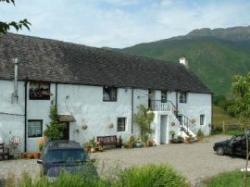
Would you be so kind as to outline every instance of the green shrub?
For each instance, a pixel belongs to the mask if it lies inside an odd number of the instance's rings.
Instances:
[[[51,140],[60,140],[63,136],[63,129],[64,127],[60,124],[59,120],[56,106],[52,105],[54,106],[51,106],[50,111],[50,116],[49,114],[50,120],[51,120],[49,125],[47,125],[47,129],[44,131],[44,135],[48,137],[50,141]]]
[[[204,138],[204,134],[202,130],[200,128],[197,133],[197,137],[200,139]]]
[[[242,173],[238,171],[234,171],[232,172],[228,172],[220,174],[212,178],[205,180],[203,184],[204,187],[239,187],[243,186],[243,173]],[[248,187],[250,187],[250,183],[249,182]]]
[[[74,175],[66,173],[62,173],[57,179],[53,181],[49,181],[47,177],[36,178],[34,181],[29,175],[25,174],[15,183],[15,177],[11,177],[10,180],[5,183],[7,187],[67,187],[71,187],[69,186],[76,187],[155,187],[188,187],[189,185],[184,177],[178,174],[170,167],[162,165],[156,166],[158,165],[147,165],[140,167],[135,167],[128,169],[124,170],[117,174],[117,176],[113,178],[105,179],[97,177],[93,177],[93,175],[89,175],[77,174]]]
[[[147,166],[136,167],[130,168],[123,171],[118,177],[118,179],[115,185],[117,187],[147,187],[158,186],[165,187],[163,186],[172,187],[185,187],[189,186],[185,178],[175,172],[171,167],[162,165],[156,166],[158,165],[145,165]]]

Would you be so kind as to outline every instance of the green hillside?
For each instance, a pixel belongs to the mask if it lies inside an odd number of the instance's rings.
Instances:
[[[123,51],[127,53],[150,57],[177,63],[179,58],[183,56],[188,59],[190,69],[217,95],[225,95],[229,93],[231,85],[232,76],[236,74],[244,74],[250,71],[250,27],[238,27],[237,30],[231,28],[229,29],[223,29],[209,30],[205,29],[193,31],[187,35],[159,41],[150,43],[141,44],[123,49]]]

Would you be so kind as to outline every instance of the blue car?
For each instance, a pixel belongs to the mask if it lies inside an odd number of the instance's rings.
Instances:
[[[76,174],[92,176],[97,176],[97,172],[95,166],[94,168],[93,160],[90,160],[88,155],[80,145],[80,144],[74,141],[60,140],[56,140],[58,141],[54,141],[48,142],[43,151],[41,157],[42,158],[36,162],[39,164],[41,164],[42,168],[42,173],[47,176],[51,178],[56,178],[63,172],[67,172],[71,174]]]

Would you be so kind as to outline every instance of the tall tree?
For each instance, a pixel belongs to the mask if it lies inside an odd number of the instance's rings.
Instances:
[[[8,22],[0,21],[0,34],[5,34],[12,28],[13,28],[17,31],[21,30],[24,27],[29,30],[30,28],[31,23],[26,19],[23,19],[19,21],[14,21]],[[15,5],[15,0],[0,0],[0,2],[11,3],[14,5]]]
[[[244,185],[246,187],[247,185],[247,178],[248,166],[248,162],[250,154],[249,149],[249,140],[247,127],[250,121],[250,71],[246,76],[242,76],[238,75],[234,77],[232,85],[234,99],[230,109],[232,113],[234,113],[239,119],[241,123],[245,126],[246,146],[246,162],[245,166]]]

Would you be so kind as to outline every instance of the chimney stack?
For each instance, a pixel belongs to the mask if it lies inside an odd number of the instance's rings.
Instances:
[[[188,68],[188,62],[186,58],[185,57],[181,57],[180,59],[179,57],[179,63],[183,65],[187,68]]]
[[[17,104],[18,100],[18,58],[13,58],[12,61],[14,65],[14,91],[12,95],[12,100],[13,104],[15,101]]]

